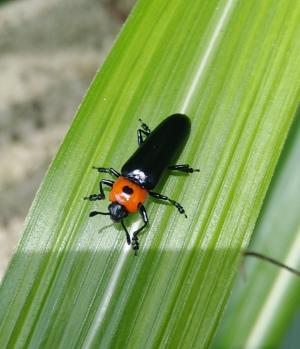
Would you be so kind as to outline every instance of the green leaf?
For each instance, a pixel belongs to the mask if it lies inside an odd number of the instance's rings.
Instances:
[[[187,6],[184,0],[143,0],[138,2],[108,58],[93,82],[62,145],[37,194],[27,219],[23,236],[4,279],[0,292],[0,347],[87,348],[129,347],[138,348],[163,347],[178,348],[205,347],[211,342],[231,290],[241,251],[247,245],[299,100],[299,5],[294,4],[291,12],[289,1],[194,1]],[[110,166],[119,169],[136,147],[136,132],[139,116],[153,128],[167,116],[176,112],[185,112],[192,119],[192,135],[178,162],[189,163],[202,170],[188,177],[164,177],[156,189],[181,202],[190,217],[186,220],[171,207],[148,201],[147,206],[151,226],[140,238],[141,247],[138,258],[127,248],[122,230],[105,217],[88,219],[88,213],[95,208],[105,209],[107,202],[91,204],[82,200],[84,196],[98,190],[99,176],[91,169],[91,165]],[[126,221],[132,232],[139,225],[139,218],[135,216]]]
[[[278,347],[283,340],[289,325],[299,309],[300,296],[300,282],[298,278],[279,268],[258,260],[246,260],[245,265],[245,274],[246,280],[239,280],[238,286],[231,299],[230,305],[222,322],[223,327],[216,342],[216,347],[257,348],[271,348]],[[300,238],[299,232],[300,224],[299,210],[300,206],[299,194],[300,190],[299,164],[300,152],[300,119],[298,114],[297,118],[277,168],[255,231],[254,238],[250,246],[251,250],[257,251],[283,262],[288,265],[300,270],[300,258],[299,254]],[[240,322],[241,314],[248,320]],[[289,347],[297,347],[297,341]]]

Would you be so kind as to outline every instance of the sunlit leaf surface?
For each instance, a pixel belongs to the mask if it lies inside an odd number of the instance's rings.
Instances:
[[[295,113],[299,95],[299,5],[288,1],[197,0],[189,3],[183,0],[140,0],[135,8],[104,65],[96,77],[36,197],[27,219],[23,237],[6,274],[0,292],[0,347],[61,348],[158,348],[204,348],[211,342],[231,290],[241,251],[247,245],[287,134]],[[119,168],[136,147],[136,132],[139,116],[153,128],[163,119],[174,112],[185,112],[192,119],[192,134],[179,162],[190,163],[202,171],[187,178],[183,176],[164,177],[156,189],[181,202],[189,215],[186,220],[171,207],[150,201],[146,204],[151,224],[140,239],[141,247],[139,256],[135,257],[125,244],[124,233],[106,217],[88,218],[88,212],[95,208],[105,209],[107,202],[92,204],[82,200],[85,195],[96,191],[100,176],[90,169],[93,164]],[[138,216],[127,220],[132,232],[138,226]]]

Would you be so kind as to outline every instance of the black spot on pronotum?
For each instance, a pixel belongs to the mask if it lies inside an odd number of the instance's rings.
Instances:
[[[129,195],[133,193],[133,189],[127,186],[124,186],[122,189],[124,193],[129,194]]]

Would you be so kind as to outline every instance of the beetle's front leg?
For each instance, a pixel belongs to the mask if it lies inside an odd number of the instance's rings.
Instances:
[[[171,199],[164,195],[150,191],[149,190],[149,195],[157,199],[164,200],[162,201],[167,201],[173,205],[177,208],[180,214],[184,214],[187,219],[187,216],[183,207],[179,203],[174,200]]]
[[[103,185],[108,185],[106,186],[112,187],[114,183],[113,181],[105,179],[101,179],[99,183],[99,187],[100,193],[98,194],[92,194],[86,197],[84,197],[85,200],[94,201],[101,200],[105,198],[104,190],[103,189]]]
[[[144,206],[142,204],[139,208],[140,213],[144,223],[145,224],[133,233],[132,240],[131,245],[132,243],[132,248],[134,251],[135,257],[137,254],[137,252],[139,248],[138,234],[146,227],[149,221],[148,222],[148,218],[146,210]]]

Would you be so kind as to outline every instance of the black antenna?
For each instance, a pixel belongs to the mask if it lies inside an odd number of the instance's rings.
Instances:
[[[130,235],[129,234],[127,230],[123,221],[124,220],[121,220],[121,224],[125,232],[126,236],[127,244],[130,245],[131,243]]]
[[[102,212],[96,211],[92,211],[91,213],[90,211],[89,217],[92,217],[99,214],[102,215],[110,215],[110,213],[108,212]]]
[[[246,256],[250,256],[258,258],[273,264],[277,266],[287,270],[297,276],[300,277],[300,273],[299,271],[292,268],[272,258],[256,252],[250,251],[245,251],[243,254]]]

